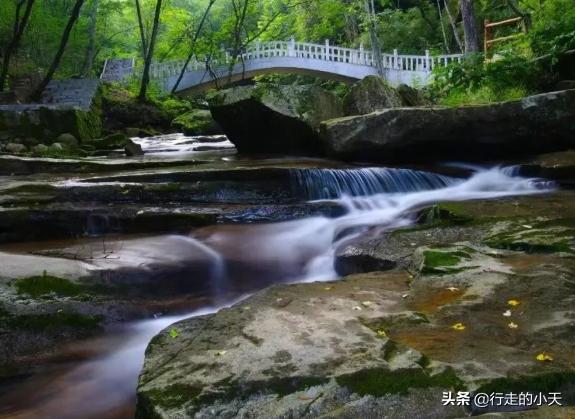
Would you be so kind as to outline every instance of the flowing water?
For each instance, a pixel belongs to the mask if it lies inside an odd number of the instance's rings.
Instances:
[[[415,210],[443,201],[458,201],[540,193],[549,191],[554,185],[539,180],[517,177],[513,171],[505,168],[482,169],[464,179],[405,169],[364,168],[346,170],[324,169],[305,169],[292,171],[293,187],[312,200],[333,200],[346,209],[345,215],[333,218],[320,216],[272,224],[248,225],[218,225],[197,230],[188,236],[171,236],[163,242],[163,253],[172,255],[188,247],[202,253],[212,266],[209,274],[215,305],[210,307],[196,307],[185,315],[147,320],[129,325],[99,340],[85,342],[84,347],[104,347],[85,359],[32,379],[0,401],[0,417],[27,418],[71,418],[130,417],[133,413],[137,377],[142,365],[145,348],[150,339],[161,330],[180,319],[211,313],[246,296],[242,291],[230,291],[248,266],[266,273],[252,288],[252,292],[275,282],[331,281],[337,278],[334,268],[334,255],[338,248],[370,227],[393,229],[413,223]]]

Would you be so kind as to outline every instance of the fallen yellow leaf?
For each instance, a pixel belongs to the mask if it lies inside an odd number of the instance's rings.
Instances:
[[[514,329],[518,328],[518,325],[516,323],[512,322],[511,321],[508,325],[509,328]]]
[[[460,323],[456,323],[451,326],[452,329],[460,331],[465,330],[466,326],[462,323],[458,322]]]
[[[513,307],[518,306],[520,303],[520,301],[515,299],[511,299],[507,301],[507,304]]]
[[[549,361],[553,361],[553,357],[550,355],[544,352],[541,353],[536,356],[536,358],[537,360],[542,362]]]
[[[377,330],[377,335],[380,337],[387,337],[387,335],[385,331],[380,329],[381,330]]]

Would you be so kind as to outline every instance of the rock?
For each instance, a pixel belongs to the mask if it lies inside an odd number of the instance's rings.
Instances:
[[[25,145],[17,143],[9,143],[4,146],[4,150],[9,153],[14,153],[18,154],[23,153],[27,151],[27,147]]]
[[[65,150],[65,148],[63,144],[56,142],[48,146],[48,148],[50,152],[61,152]]]
[[[172,121],[172,126],[182,131],[186,136],[209,135],[221,134],[222,130],[214,120],[209,110],[196,109],[179,116]]]
[[[411,106],[409,107],[418,106],[424,106],[429,104],[425,98],[422,91],[419,90],[405,84],[400,84],[397,88],[397,92],[401,98],[404,106]]]
[[[47,145],[42,144],[38,144],[32,148],[32,152],[37,155],[42,155],[48,152],[49,148]]]
[[[67,133],[63,133],[65,134],[61,134],[56,138],[55,142],[62,144],[67,148],[71,149],[79,147],[78,146],[78,141],[74,135]]]
[[[521,176],[538,177],[549,179],[556,181],[562,186],[571,187],[575,187],[575,150],[569,150],[567,151],[542,154],[524,163],[520,164],[518,171]]]
[[[568,260],[549,255],[543,262],[540,257],[517,252],[501,254],[465,242],[446,247],[422,247],[415,252],[414,263],[418,268],[413,277],[405,272],[382,272],[351,276],[337,282],[274,286],[216,314],[187,319],[169,327],[150,342],[138,388],[138,417],[143,419],[180,417],[227,418],[254,417],[278,418],[291,417],[384,417],[406,405],[411,417],[426,417],[430,410],[426,400],[435,394],[434,417],[464,417],[466,412],[438,403],[442,391],[455,389],[484,392],[561,392],[565,401],[575,398],[575,359],[572,353],[572,299],[575,294],[570,282],[575,268]],[[472,408],[475,414],[507,409],[504,405]],[[550,354],[554,362],[541,362],[536,357],[543,352]],[[502,315],[510,307],[511,317]],[[518,307],[509,305],[509,300],[515,300]]]
[[[127,140],[127,141],[124,146],[124,149],[127,156],[140,156],[144,155],[144,151],[142,149],[141,145],[136,143],[131,140]]]
[[[395,162],[430,162],[455,160],[468,161],[482,161],[575,148],[575,89],[532,96],[519,100],[487,105],[452,108],[427,108],[419,107],[382,110],[366,115],[343,118],[326,121],[321,124],[321,132],[324,145],[329,155],[340,158],[370,161]]]
[[[385,271],[393,269],[397,266],[399,255],[384,254],[386,250],[377,249],[380,239],[377,242],[372,244],[375,249],[371,248],[370,244],[364,242],[359,246],[349,245],[342,249],[337,251],[335,261],[335,269],[338,275],[343,276],[359,273],[363,273],[377,271]]]
[[[152,103],[138,103],[130,93],[130,92],[121,87],[110,84],[103,85],[102,106],[102,116],[104,132],[111,132],[124,130],[127,127],[139,127],[152,130],[162,131],[166,131],[170,129],[171,119],[168,114]]]
[[[98,150],[108,150],[119,149],[123,148],[130,139],[123,132],[118,132],[99,139],[96,139],[85,142],[86,144],[94,147]]]
[[[402,98],[395,89],[388,84],[383,78],[376,76],[368,76],[353,85],[343,99],[344,112],[346,116],[367,114],[379,110],[404,106]]]
[[[209,97],[210,109],[214,118],[222,128],[232,143],[242,152],[297,154],[319,154],[322,150],[317,130],[321,121],[343,115],[341,103],[335,95],[317,86],[310,85],[296,86],[259,84],[255,86],[243,86],[220,91]]]

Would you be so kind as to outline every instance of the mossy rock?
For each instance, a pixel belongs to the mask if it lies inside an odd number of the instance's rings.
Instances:
[[[526,252],[529,253],[564,253],[571,254],[575,253],[575,227],[573,219],[563,219],[550,222],[541,222],[530,224],[516,224],[503,231],[490,235],[483,240],[484,244],[492,248]]]
[[[445,389],[463,389],[463,383],[451,368],[447,368],[442,372],[431,376],[425,369],[402,369],[395,371],[390,371],[378,368],[377,369],[363,370],[353,374],[343,375],[336,378],[337,383],[348,388],[355,393],[362,395],[383,396],[389,394],[406,394],[410,389],[434,387]]]
[[[82,287],[66,279],[52,276],[45,273],[41,276],[36,276],[18,279],[14,282],[14,286],[19,294],[27,295],[34,298],[41,297],[53,293],[60,296],[76,296],[82,292]]]
[[[343,100],[344,111],[345,115],[361,115],[370,113],[379,110],[403,106],[403,100],[396,90],[388,84],[386,80],[378,76],[368,76],[353,85],[345,96]]]
[[[119,132],[107,136],[102,138],[89,141],[86,145],[91,146],[99,150],[106,150],[121,149],[130,141],[126,134]]]
[[[474,250],[470,248],[461,246],[444,248],[423,248],[418,256],[419,263],[417,263],[419,271],[424,275],[431,275],[454,274],[471,268],[469,263],[473,258]]]
[[[180,130],[187,136],[222,134],[222,130],[213,118],[209,110],[196,109],[179,116],[172,121],[172,127]]]
[[[333,94],[316,85],[280,85],[261,83],[254,86],[244,86],[223,90],[208,96],[211,114],[221,127],[231,142],[242,152],[267,153],[274,154],[315,155],[324,153],[318,130],[321,122],[327,119],[336,118],[343,114],[341,100]]]

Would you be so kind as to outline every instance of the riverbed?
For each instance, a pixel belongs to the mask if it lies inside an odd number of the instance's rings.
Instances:
[[[29,191],[27,197],[38,204],[33,209],[49,208],[56,215],[67,205],[88,217],[90,221],[57,240],[27,241],[1,245],[0,252],[14,256],[15,261],[27,256],[46,257],[61,264],[77,265],[81,274],[124,271],[115,280],[124,281],[121,286],[141,289],[146,295],[145,308],[131,320],[106,322],[103,332],[92,338],[63,343],[44,356],[23,358],[35,364],[23,373],[3,382],[0,388],[0,418],[124,418],[133,416],[136,402],[136,387],[147,344],[158,332],[185,318],[213,313],[274,284],[338,280],[339,275],[334,268],[335,251],[368,231],[388,232],[417,223],[418,211],[440,202],[478,200],[548,193],[556,188],[552,182],[518,177],[513,168],[448,166],[431,168],[366,167],[324,160],[237,155],[230,143],[221,137],[198,140],[177,134],[138,140],[147,152],[142,161],[178,161],[182,164],[174,167],[121,170],[105,173],[33,175],[5,178],[4,189],[29,185],[50,185],[50,191]],[[43,267],[16,263],[5,268],[14,277],[41,274]],[[117,213],[132,211],[130,229]],[[138,216],[156,216],[150,224],[138,224]],[[204,216],[202,223],[189,223],[190,214]],[[105,207],[111,214],[108,218],[96,217]],[[42,202],[42,194],[59,197]],[[21,205],[22,191],[14,194]],[[171,224],[175,214],[183,215]]]

